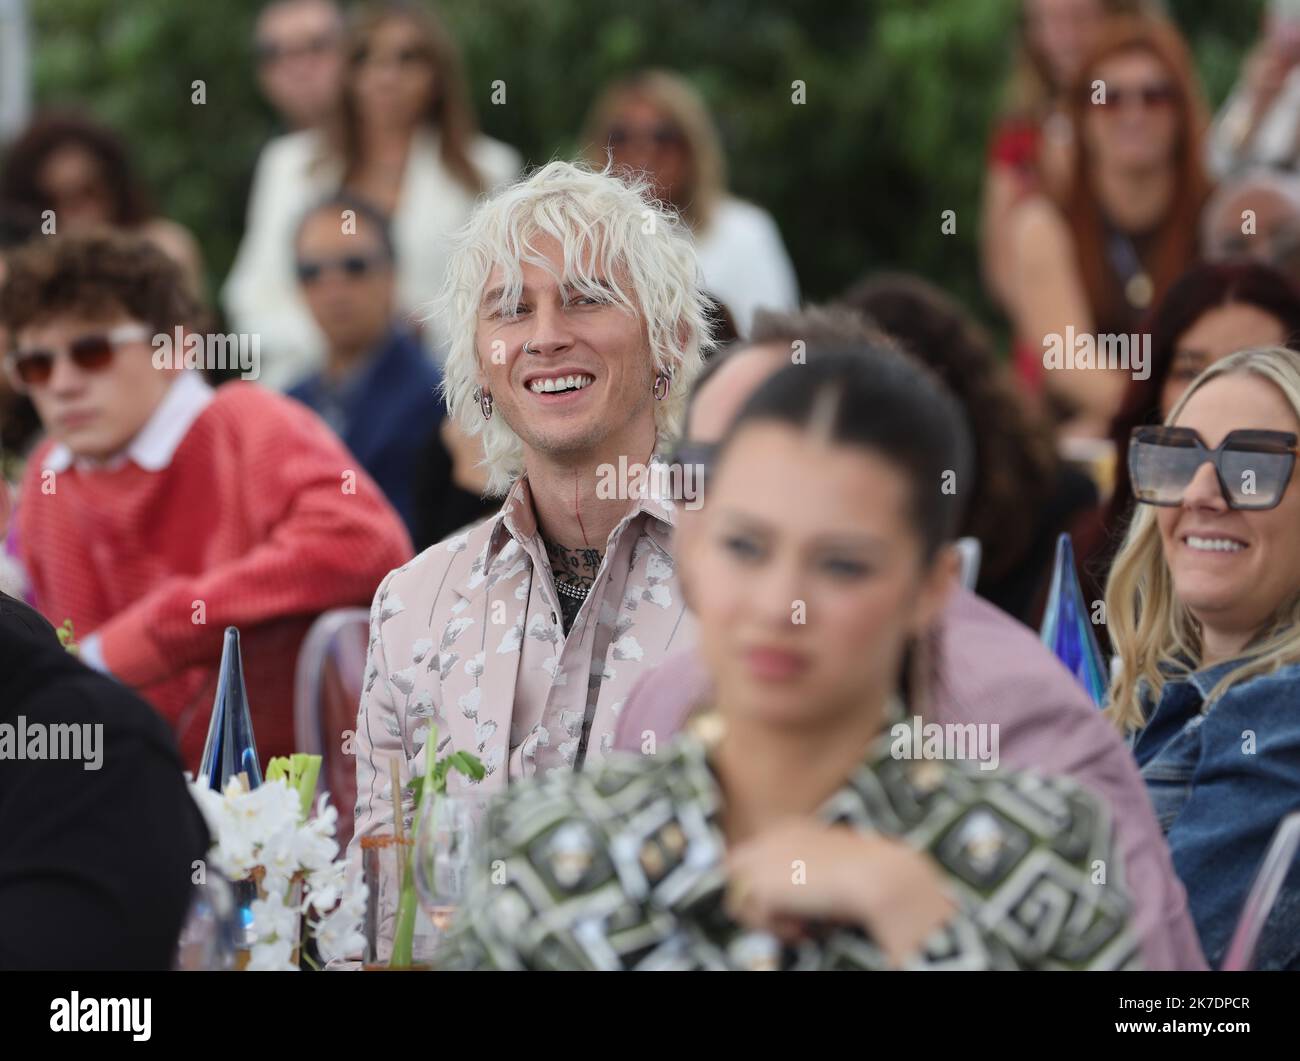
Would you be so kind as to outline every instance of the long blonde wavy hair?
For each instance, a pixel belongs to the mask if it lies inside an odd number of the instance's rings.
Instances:
[[[1166,681],[1195,669],[1203,653],[1199,624],[1176,595],[1164,556],[1154,506],[1139,504],[1114,562],[1106,588],[1106,615],[1112,642],[1119,650],[1120,666],[1111,683],[1107,714],[1124,733],[1144,727],[1143,691],[1156,703]],[[1206,699],[1207,709],[1230,687],[1300,660],[1300,590],[1260,628],[1240,658],[1214,686]],[[1273,384],[1285,396],[1300,421],[1300,356],[1293,350],[1277,347],[1242,350],[1212,365],[1199,375],[1172,410],[1165,423],[1174,425],[1190,397],[1212,380],[1235,374],[1250,374]]]
[[[584,159],[592,166],[601,167],[610,156],[606,141],[616,120],[628,100],[643,99],[669,118],[680,130],[687,144],[688,176],[677,206],[692,231],[699,235],[707,230],[719,204],[727,193],[726,163],[721,139],[704,99],[684,76],[665,69],[645,69],[608,85],[593,105],[584,123],[582,138]]]
[[[504,494],[524,470],[524,444],[500,415],[484,421],[475,397],[479,360],[476,338],[481,300],[492,271],[500,265],[504,275],[500,303],[506,307],[519,302],[523,262],[554,270],[533,242],[539,237],[551,237],[563,247],[563,282],[576,290],[610,298],[642,322],[655,372],[667,373],[672,382],[665,400],[653,401],[659,452],[671,446],[681,431],[690,389],[712,345],[699,265],[690,233],[676,215],[650,199],[646,183],[622,181],[606,170],[597,173],[583,164],[555,161],[502,190],[480,205],[452,242],[445,289],[435,305],[451,342],[444,369],[443,392],[449,412],[470,435],[482,434],[491,495]],[[606,276],[611,289],[600,288],[596,276]]]

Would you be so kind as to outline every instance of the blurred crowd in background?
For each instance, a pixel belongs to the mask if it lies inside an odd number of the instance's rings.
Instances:
[[[1035,621],[1055,535],[1071,528],[1081,540],[1081,574],[1098,598],[1116,519],[1124,505],[1124,452],[1130,428],[1171,409],[1182,384],[1230,348],[1289,340],[1300,310],[1290,284],[1300,278],[1300,22],[1268,15],[1228,98],[1212,118],[1189,50],[1167,5],[1136,0],[1027,0],[1019,7],[1000,111],[989,129],[978,227],[980,274],[987,301],[1005,316],[990,327],[933,277],[887,272],[842,275],[837,299],[891,328],[960,390],[981,429],[979,496],[965,529],[985,547],[980,592],[1022,619]],[[478,131],[484,96],[513,89],[466,68],[456,40],[430,6],[380,3],[348,12],[325,0],[268,4],[255,19],[249,70],[283,130],[260,148],[249,184],[243,233],[227,275],[214,278],[199,239],[161,212],[123,133],[95,115],[95,105],[39,107],[4,149],[0,196],[3,246],[16,247],[34,234],[108,225],[145,235],[182,267],[197,304],[189,328],[258,337],[261,384],[288,392],[320,413],[383,488],[420,549],[486,510],[475,448],[442,419],[436,395],[441,338],[429,314],[452,234],[481,195],[541,161]],[[793,309],[802,291],[781,225],[765,207],[732,193],[722,136],[691,70],[645,69],[602,84],[572,121],[580,158],[648,173],[657,196],[677,209],[693,231],[722,341],[746,334],[755,309]],[[1149,378],[1123,370],[1043,370],[1044,336],[1151,334]],[[0,461],[12,482],[41,432],[32,403],[0,380]],[[974,223],[942,214],[910,224],[938,232]],[[221,146],[195,144],[194,166]],[[334,221],[353,210],[355,234]],[[1098,83],[1106,85],[1105,104],[1092,106]],[[798,159],[773,159],[794,174]],[[800,107],[796,81],[787,106]],[[825,229],[838,228],[829,203]]]

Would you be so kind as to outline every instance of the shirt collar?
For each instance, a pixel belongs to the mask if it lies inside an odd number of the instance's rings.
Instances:
[[[1243,659],[1238,657],[1203,668],[1190,675],[1189,680],[1197,689],[1203,700],[1207,697],[1218,681],[1233,669],[1243,664]]]
[[[113,470],[130,460],[146,471],[157,472],[168,467],[186,434],[214,397],[214,390],[197,372],[186,370],[180,373],[145,424],[121,453],[102,461],[76,457],[64,443],[56,443],[44,460],[43,468],[57,472],[64,472],[75,463],[78,468],[86,470]]]
[[[668,463],[656,454],[651,457],[648,474],[644,476],[646,488],[611,533],[607,546],[618,538],[629,524],[643,517],[651,526],[647,529],[666,546],[675,524],[677,502],[672,499],[667,478]],[[512,539],[521,545],[538,535],[539,531],[529,483],[526,474],[516,481],[508,493],[498,514],[494,517],[484,556],[483,570],[487,571],[502,548]],[[627,462],[629,468],[634,467],[634,462]],[[624,475],[619,481],[627,481]]]
[[[1206,709],[1206,702],[1210,693],[1221,679],[1234,668],[1242,664],[1242,657],[1237,657],[1195,670],[1186,656],[1178,659],[1162,661],[1158,668],[1165,677],[1158,699],[1147,711],[1147,725],[1151,723],[1157,710],[1175,705],[1180,709],[1193,708]],[[1149,683],[1142,679],[1139,689],[1140,699],[1150,704],[1153,699]]]

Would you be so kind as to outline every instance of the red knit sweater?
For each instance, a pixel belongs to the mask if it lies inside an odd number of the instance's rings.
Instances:
[[[196,769],[207,731],[225,626],[238,626],[256,741],[261,760],[293,751],[293,672],[302,637],[318,613],[335,607],[367,605],[385,573],[411,558],[412,548],[402,522],[358,463],[318,418],[304,406],[250,383],[232,382],[222,386],[183,438],[168,468],[151,473],[130,462],[114,470],[81,471],[76,466],[42,481],[46,444],[29,460],[19,511],[21,548],[39,608],[56,626],[71,617],[78,639],[98,631],[106,665],[119,680],[138,688],[173,725],[187,767]]]

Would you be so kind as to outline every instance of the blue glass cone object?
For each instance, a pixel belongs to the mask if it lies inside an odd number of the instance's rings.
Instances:
[[[222,654],[212,714],[199,769],[200,777],[207,777],[210,788],[223,793],[231,779],[244,773],[249,790],[259,787],[263,780],[255,743],[243,671],[238,628],[232,626],[225,629]],[[257,938],[251,904],[259,897],[256,881],[242,880],[233,885],[240,928],[238,947],[248,949]]]
[[[232,778],[241,773],[246,774],[249,790],[261,786],[262,778],[255,742],[243,671],[238,629],[233,627],[226,627],[217,687],[210,724],[199,768],[199,776],[206,776],[212,789],[222,793]]]
[[[1105,706],[1108,673],[1093,630],[1089,610],[1083,597],[1076,571],[1071,539],[1068,533],[1062,533],[1058,538],[1049,596],[1040,631],[1041,640],[1063,663],[1081,684],[1098,707]]]

